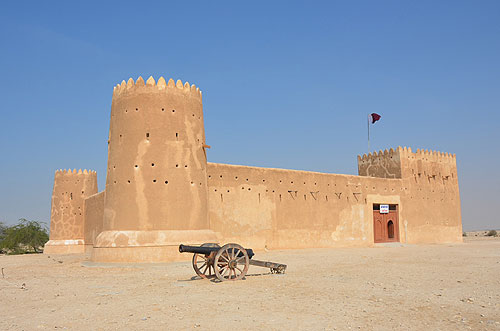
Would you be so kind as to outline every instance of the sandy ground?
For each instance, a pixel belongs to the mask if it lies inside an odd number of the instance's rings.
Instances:
[[[68,329],[79,330],[215,330],[390,330],[500,330],[500,238],[466,238],[465,244],[391,247],[301,250],[258,252],[255,258],[289,264],[286,275],[271,275],[264,268],[251,267],[245,281],[217,283],[196,278],[189,262],[180,262],[155,266],[139,265],[128,267],[95,267],[82,266],[81,257],[36,255],[14,256],[0,256],[0,265],[5,276],[0,275],[0,330]]]

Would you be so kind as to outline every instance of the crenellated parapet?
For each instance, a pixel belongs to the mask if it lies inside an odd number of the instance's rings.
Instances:
[[[399,146],[395,151],[393,148],[382,150],[360,156],[358,154],[358,173],[362,176],[366,176],[384,178],[401,178],[401,160],[400,153],[402,150]]]
[[[145,81],[141,76],[135,81],[130,77],[127,82],[124,80],[119,84],[116,85],[113,90],[113,99],[118,98],[133,93],[147,93],[151,92],[164,93],[182,93],[200,100],[202,100],[202,93],[199,88],[195,86],[195,84],[190,85],[188,82],[183,83],[180,79],[175,82],[172,78],[166,81],[164,77],[160,77],[156,83],[155,79],[151,76]]]
[[[412,177],[416,174],[435,176],[439,175],[452,177],[456,177],[456,158],[455,154],[423,149],[418,149],[414,153],[410,147],[402,147],[400,146],[395,149],[391,149],[367,154],[358,157],[358,171],[359,175],[366,176],[384,178],[403,178]]]
[[[55,171],[55,175],[58,176],[67,176],[80,175],[93,176],[97,176],[97,172],[92,170],[90,170],[84,169],[82,172],[82,169],[76,170],[77,169],[70,170],[72,169],[60,169]]]
[[[412,152],[411,148],[406,148],[400,150],[402,165],[403,177],[409,178],[412,177],[418,182],[419,178],[448,180],[453,179],[456,181],[457,168],[456,163],[456,155],[450,153],[424,149],[417,149],[416,152]]]
[[[411,148],[403,147],[398,147],[403,158],[410,159],[428,161],[432,162],[447,163],[453,164],[456,163],[456,155],[450,153],[431,150],[423,149],[418,149],[413,153]]]

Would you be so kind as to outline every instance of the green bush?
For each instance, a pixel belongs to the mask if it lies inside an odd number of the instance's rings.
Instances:
[[[1,243],[3,239],[4,239],[6,230],[7,228],[1,221],[0,224],[0,241]]]
[[[463,232],[463,237],[467,237],[467,233],[465,232]]]
[[[487,236],[497,236],[497,231],[495,230],[490,230],[487,234]]]
[[[0,249],[9,254],[40,253],[44,244],[50,239],[46,227],[42,225],[43,223],[24,219],[20,219],[18,224],[10,227],[4,227],[4,233],[0,241]]]

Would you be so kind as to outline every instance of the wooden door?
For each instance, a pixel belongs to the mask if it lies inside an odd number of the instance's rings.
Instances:
[[[389,213],[380,214],[380,210],[379,205],[374,205],[373,211],[374,229],[374,243],[393,242],[399,242],[399,229],[398,210],[397,205],[390,205]]]
[[[379,211],[374,211],[373,217],[374,219],[374,240],[376,243],[379,242],[385,242],[385,230],[384,232],[385,225],[384,214],[380,214]]]

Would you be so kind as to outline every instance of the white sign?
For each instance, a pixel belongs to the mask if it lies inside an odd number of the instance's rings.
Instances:
[[[381,214],[385,214],[389,213],[389,205],[380,205],[380,212]]]

